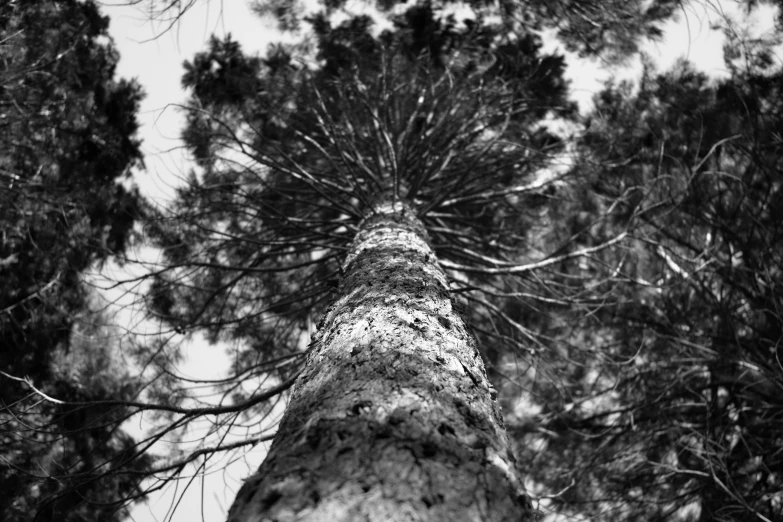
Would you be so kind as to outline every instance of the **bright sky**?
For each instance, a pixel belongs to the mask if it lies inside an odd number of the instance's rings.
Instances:
[[[224,36],[230,34],[242,43],[244,50],[251,53],[265,53],[268,44],[280,38],[276,30],[265,26],[262,20],[251,12],[245,1],[197,0],[181,21],[167,30],[169,24],[151,22],[148,14],[143,11],[144,1],[135,7],[122,0],[109,0],[104,2],[104,12],[111,17],[110,31],[121,54],[118,72],[119,76],[135,78],[142,84],[147,94],[141,112],[143,147],[146,158],[146,171],[137,176],[137,182],[145,193],[152,196],[164,197],[172,195],[172,188],[183,175],[183,166],[187,163],[180,149],[179,138],[184,120],[177,106],[187,98],[180,86],[183,61],[192,59],[197,52],[204,51],[211,35]]]
[[[243,44],[245,51],[263,53],[269,43],[277,39],[276,31],[265,27],[262,21],[250,11],[245,1],[199,0],[178,24],[166,31],[166,25],[152,23],[140,6],[127,5],[121,0],[104,1],[104,11],[111,19],[110,32],[122,56],[117,70],[120,76],[137,79],[147,93],[142,105],[140,119],[146,170],[137,173],[135,178],[144,195],[158,201],[170,199],[179,181],[187,172],[187,159],[180,147],[179,138],[184,120],[176,105],[185,102],[186,94],[180,87],[183,61],[192,59],[195,53],[204,50],[211,34],[223,36],[229,33]],[[184,522],[225,520],[227,512],[242,481],[260,465],[266,450],[259,446],[245,459],[235,462],[213,462],[208,472],[189,483],[186,479],[151,495],[147,504],[138,504],[132,508],[131,519],[135,522]],[[189,377],[216,378],[228,364],[222,349],[196,342],[188,351],[188,361],[178,369]],[[199,433],[191,433],[191,440],[198,439]]]
[[[204,50],[211,34],[222,36],[229,33],[242,44],[245,51],[263,53],[269,44],[280,36],[251,12],[244,1],[197,0],[181,22],[166,32],[163,25],[150,22],[148,15],[137,6],[123,5],[122,0],[108,0],[103,3],[105,13],[111,17],[111,33],[120,52],[119,75],[138,79],[147,93],[140,116],[147,170],[137,173],[136,180],[146,196],[161,201],[172,197],[172,190],[187,171],[187,159],[179,147],[183,118],[177,107],[187,97],[180,87],[183,60],[191,60],[195,53]],[[131,515],[134,522],[173,521],[224,520],[228,509],[243,478],[260,463],[264,451],[258,448],[247,462],[235,463],[225,471],[218,469],[206,478],[194,480],[171,517],[172,500],[179,497],[186,483],[153,495],[148,504],[135,507]],[[667,26],[665,41],[661,44],[650,44],[644,49],[664,69],[681,57],[687,57],[702,71],[717,76],[725,74],[722,52],[723,36],[709,27],[721,21],[720,3],[706,3],[701,6],[685,8],[678,23]],[[583,110],[589,106],[592,94],[598,91],[603,80],[611,77],[632,78],[638,76],[639,65],[624,72],[602,70],[598,64],[569,57],[568,76],[572,83],[573,94]],[[192,376],[215,377],[215,366],[224,367],[222,351],[201,346],[193,348],[199,355],[193,354],[183,370]],[[770,28],[774,17],[768,9],[756,16],[757,32],[762,33]],[[548,39],[548,51],[559,47]]]

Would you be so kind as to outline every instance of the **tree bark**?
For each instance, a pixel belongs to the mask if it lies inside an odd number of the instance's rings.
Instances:
[[[256,474],[246,481],[229,512],[228,522],[294,521],[521,521],[534,519],[530,503],[518,478],[501,415],[474,340],[460,316],[453,309],[447,280],[428,242],[423,225],[408,207],[399,202],[379,204],[362,222],[346,260],[338,296],[321,321],[311,343],[309,356],[267,457]]]

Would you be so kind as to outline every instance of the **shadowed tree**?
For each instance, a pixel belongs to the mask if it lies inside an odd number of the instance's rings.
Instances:
[[[88,292],[80,279],[84,269],[124,250],[139,212],[139,196],[119,183],[127,178],[130,167],[140,161],[135,114],[141,96],[137,85],[113,78],[117,55],[106,39],[108,23],[92,2],[61,1],[53,2],[16,1],[0,4],[0,281],[0,398],[0,492],[0,519],[7,521],[38,519],[51,520],[119,519],[121,514],[111,504],[137,492],[134,482],[104,473],[113,465],[101,466],[122,454],[133,443],[111,423],[122,415],[104,415],[99,423],[80,424],[74,415],[34,394],[23,381],[34,383],[43,393],[58,395],[64,400],[89,401],[128,396],[122,389],[128,384],[105,373],[99,387],[70,380],[75,376],[87,380],[86,372],[64,373],[66,367],[76,367],[76,359],[102,358],[102,346],[90,355],[83,346],[70,348],[76,319],[85,311]]]
[[[600,520],[778,520],[783,512],[779,425],[782,413],[783,369],[779,362],[783,323],[780,304],[781,286],[781,139],[780,71],[764,42],[730,41],[727,50],[728,79],[712,82],[685,62],[663,75],[648,69],[637,92],[629,85],[611,85],[598,95],[579,170],[592,187],[582,200],[563,211],[596,219],[596,209],[614,206],[610,227],[627,230],[632,241],[624,251],[602,251],[603,262],[616,266],[615,306],[605,306],[589,320],[572,318],[578,329],[551,330],[552,346],[569,365],[558,364],[556,357],[538,364],[538,372],[560,367],[559,383],[534,385],[531,374],[519,381],[538,390],[540,414],[511,423],[522,458],[534,465],[533,475],[548,483],[562,512],[587,515]]]
[[[118,402],[133,399],[140,387],[120,361],[122,336],[119,330],[103,323],[103,314],[85,311],[74,319],[68,346],[61,345],[51,352],[50,375],[34,389],[28,384],[28,395],[6,405],[1,434],[7,474],[3,512],[4,520],[14,521],[39,520],[43,521],[123,520],[128,513],[123,508],[129,496],[141,496],[136,475],[142,473],[151,463],[151,457],[135,458],[136,441],[118,426],[126,420],[127,410]]]

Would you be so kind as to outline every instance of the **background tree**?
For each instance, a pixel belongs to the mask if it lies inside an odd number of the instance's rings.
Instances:
[[[593,225],[601,215],[610,235],[625,229],[633,239],[621,249],[601,251],[602,261],[615,268],[610,297],[590,317],[553,312],[553,317],[572,317],[574,327],[548,329],[554,351],[518,382],[530,387],[540,412],[516,423],[521,459],[535,464],[535,475],[557,493],[558,510],[609,520],[669,520],[676,516],[689,520],[778,520],[783,512],[779,437],[776,425],[781,417],[783,374],[780,359],[783,319],[780,306],[781,214],[780,172],[781,148],[780,68],[766,42],[729,40],[725,53],[731,77],[713,83],[686,62],[663,74],[648,68],[636,92],[630,84],[610,85],[598,95],[578,167],[587,188],[577,199],[552,205],[580,222],[565,235],[589,229],[589,236],[607,234]],[[576,267],[564,267],[564,277],[576,273]],[[552,375],[545,384],[538,380],[549,371]]]
[[[92,2],[17,2],[3,2],[0,10],[0,245],[0,365],[4,374],[0,381],[2,439],[0,477],[0,519],[27,520],[37,509],[42,520],[120,519],[106,506],[135,492],[135,483],[106,475],[131,442],[113,423],[122,413],[92,410],[87,421],[79,412],[48,403],[18,380],[24,377],[44,393],[79,402],[127,396],[131,393],[123,376],[105,372],[105,348],[96,343],[73,342],[74,328],[85,311],[88,293],[80,276],[89,266],[125,249],[141,207],[138,194],[119,183],[127,178],[131,166],[140,162],[135,115],[141,92],[133,83],[113,79],[117,55],[106,39],[108,23]],[[91,375],[81,365],[93,365],[102,372]]]
[[[430,0],[422,3],[438,11],[467,7],[476,15],[498,17],[505,28],[519,33],[547,29],[553,30],[568,49],[584,56],[599,56],[608,63],[622,61],[639,51],[639,43],[647,39],[659,39],[662,35],[661,26],[682,7],[682,3],[670,0],[655,0],[651,2],[625,1],[564,0],[553,2],[539,0],[486,2],[482,0],[469,0],[465,2],[457,2],[453,0]],[[253,0],[253,6],[261,16],[270,16],[278,22],[281,29],[288,31],[300,31],[308,17],[308,6],[303,0]],[[373,3],[373,7],[386,14],[398,13],[407,9],[406,0],[383,0]],[[350,10],[350,3],[343,0],[332,0],[324,3],[322,13],[328,16]]]

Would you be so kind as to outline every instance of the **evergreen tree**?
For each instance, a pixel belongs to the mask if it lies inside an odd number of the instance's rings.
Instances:
[[[40,520],[120,519],[113,503],[135,492],[134,482],[116,478],[104,479],[113,464],[132,443],[112,423],[122,412],[91,412],[91,422],[78,413],[43,400],[24,381],[44,393],[79,402],[130,395],[123,378],[104,373],[105,380],[76,369],[78,358],[100,367],[103,347],[94,344],[89,354],[82,343],[72,343],[77,318],[86,310],[87,293],[80,276],[90,266],[124,250],[141,207],[138,194],[120,184],[140,158],[135,115],[140,97],[138,86],[113,78],[117,56],[111,45],[101,42],[106,38],[108,23],[92,2],[62,1],[53,2],[15,1],[0,5],[0,235],[0,365],[1,429],[0,518],[7,521],[28,520],[37,512]]]
[[[149,373],[144,403],[126,394],[101,404],[118,416],[151,411],[162,421],[159,429],[118,459],[113,477],[144,476],[129,468],[155,440],[186,433],[202,419],[210,419],[212,440],[151,470],[160,485],[223,453],[276,438],[261,469],[246,482],[229,518],[385,519],[427,517],[438,520],[534,518],[520,479],[524,473],[545,510],[609,520],[776,520],[780,514],[780,371],[779,108],[780,75],[767,45],[729,47],[730,79],[715,84],[686,65],[662,74],[648,67],[639,87],[610,84],[596,99],[595,112],[581,122],[567,96],[563,57],[541,53],[537,29],[554,26],[570,50],[616,62],[628,58],[675,13],[675,2],[469,2],[475,16],[463,21],[445,13],[450,2],[377,3],[394,27],[378,33],[367,15],[333,19],[346,6],[338,0],[305,17],[295,1],[260,3],[258,11],[275,14],[286,28],[310,27],[314,38],[302,45],[276,46],[263,59],[247,56],[232,38],[210,40],[209,49],[185,64],[184,86],[192,92],[183,137],[197,164],[172,206],[151,214],[147,231],[163,252],[163,262],[151,276],[147,304],[161,326],[160,340],[137,349]],[[174,338],[197,333],[233,346],[232,375],[196,383],[176,374]],[[554,118],[585,131],[569,144],[548,129]],[[189,387],[206,385],[220,393],[219,404],[200,405]],[[291,388],[289,407],[279,424],[274,422],[275,404]],[[553,168],[568,150],[578,153],[572,170]],[[64,406],[81,408],[78,396]]]
[[[731,41],[727,48],[728,79],[713,83],[686,62],[663,74],[648,68],[637,91],[630,84],[610,85],[598,95],[578,168],[589,189],[557,213],[586,216],[585,222],[609,214],[610,235],[625,229],[633,240],[622,250],[601,252],[605,264],[616,267],[613,291],[589,319],[571,316],[575,328],[549,330],[557,354],[539,362],[537,372],[559,372],[547,385],[519,379],[539,394],[540,414],[512,423],[522,458],[536,467],[532,473],[557,493],[558,510],[604,520],[778,520],[781,515],[781,443],[776,426],[783,411],[783,368],[779,365],[783,323],[780,305],[782,246],[780,217],[783,206],[780,189],[781,71],[764,42]]]
[[[506,36],[502,24],[459,25],[451,18],[438,18],[429,6],[417,6],[395,18],[396,28],[374,37],[370,19],[356,16],[333,28],[325,14],[310,19],[317,39],[316,70],[294,62],[292,49],[277,48],[264,60],[245,57],[237,42],[213,40],[208,51],[187,64],[183,84],[194,91],[184,137],[199,165],[168,215],[162,215],[153,233],[166,253],[169,266],[158,273],[149,299],[154,311],[174,331],[206,330],[213,340],[240,341],[245,348],[236,361],[235,374],[244,380],[273,371],[284,384],[300,376],[265,465],[240,494],[229,517],[238,521],[260,510],[270,518],[309,514],[335,520],[362,515],[391,519],[425,511],[436,520],[532,517],[518,477],[492,389],[471,335],[455,310],[453,291],[483,279],[470,273],[475,268],[516,267],[524,239],[526,195],[546,183],[536,177],[561,145],[541,122],[547,116],[570,117],[574,107],[567,101],[562,58],[539,54],[540,43],[534,34]],[[323,317],[302,361],[308,321]],[[306,466],[315,470],[293,477],[281,471]],[[451,270],[452,286],[437,262]],[[224,386],[235,390],[235,379]]]

